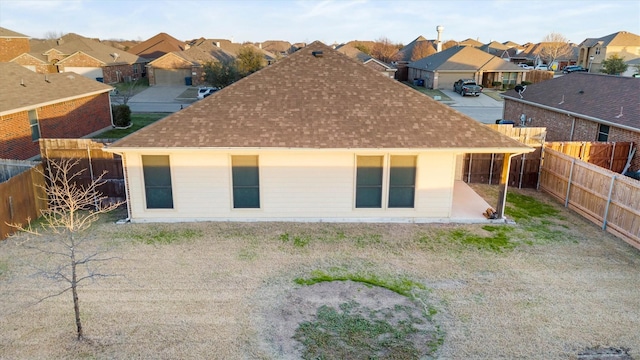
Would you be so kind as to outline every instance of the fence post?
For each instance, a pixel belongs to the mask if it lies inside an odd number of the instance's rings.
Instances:
[[[608,216],[608,212],[610,207],[611,202],[611,198],[613,189],[617,175],[613,175],[612,178],[608,195],[607,202],[604,213],[602,228],[604,230],[606,230]]]
[[[613,142],[613,146],[611,154],[610,162],[609,166],[609,170],[613,170],[612,169],[614,158],[616,146],[616,142]]]
[[[522,161],[520,171],[519,181],[519,185],[518,188],[521,189],[522,187],[522,180],[524,171],[524,167],[526,159],[526,153],[523,153],[522,156]]]
[[[572,175],[575,163],[576,163],[576,159],[574,158],[572,158],[572,163],[571,165],[569,177],[567,181],[567,191],[565,201],[565,207],[568,207],[569,202],[569,198],[571,185]]]
[[[87,145],[88,162],[90,174],[91,181],[92,185],[94,181],[94,175],[92,165],[91,151],[90,144]],[[98,208],[97,199],[94,192],[94,205],[96,209]]]

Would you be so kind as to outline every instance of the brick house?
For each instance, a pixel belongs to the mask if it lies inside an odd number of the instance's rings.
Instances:
[[[112,119],[109,92],[112,87],[73,73],[47,74],[37,74],[17,64],[10,63],[0,63],[0,144],[0,158],[25,160],[39,155],[38,138],[81,138],[112,126]]]
[[[160,33],[130,48],[127,52],[150,60],[154,60],[168,53],[176,51],[182,51],[186,49],[185,43],[165,33]]]
[[[507,86],[513,87],[526,79],[526,70],[495,56],[471,46],[455,46],[413,62],[407,64],[409,80],[424,79],[425,87],[433,89],[452,89],[454,84],[458,79],[465,78],[473,79],[484,87],[491,87],[494,82],[499,82]]]
[[[521,93],[522,97],[515,91],[511,90],[503,94],[504,100],[503,118],[520,124],[521,119],[526,119],[526,126],[547,127],[546,141],[590,141],[633,142],[637,146],[640,142],[640,83],[640,79],[599,74],[576,72],[539,83],[530,85]],[[640,154],[636,151],[630,170],[635,171],[640,170]]]
[[[0,62],[6,62],[10,61],[17,56],[23,53],[26,53],[30,51],[29,38],[28,36],[21,34],[5,28],[0,27]]]
[[[209,62],[233,60],[235,58],[232,54],[214,46],[207,47],[203,46],[191,47],[183,51],[170,52],[150,62],[147,66],[147,74],[150,86],[163,85],[192,85],[197,86],[203,84],[203,65]]]
[[[23,55],[15,58],[11,61],[36,71],[43,70],[46,63],[46,72],[74,72],[94,80],[98,79],[106,83],[116,83],[138,79],[144,76],[145,65],[149,60],[101,43],[97,40],[87,38],[71,33],[55,40],[34,40],[30,41],[31,50],[28,55]],[[42,62],[37,62],[38,58]]]

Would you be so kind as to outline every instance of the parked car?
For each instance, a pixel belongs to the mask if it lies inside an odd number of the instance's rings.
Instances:
[[[219,88],[213,87],[200,87],[198,90],[197,98],[200,99],[202,99],[210,95],[219,90]]]
[[[533,67],[529,65],[522,63],[516,65],[524,69],[533,69]]]
[[[540,65],[536,65],[534,69],[537,70],[548,71],[550,70],[548,66],[544,64]]]
[[[468,95],[472,95],[479,96],[483,88],[474,81],[476,80],[468,79],[460,79],[454,83],[453,90],[463,96]]]
[[[588,71],[588,70],[579,65],[571,65],[565,67],[562,72],[566,74],[573,72],[584,72]]]

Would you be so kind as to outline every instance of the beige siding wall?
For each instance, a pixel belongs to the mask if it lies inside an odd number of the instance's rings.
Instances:
[[[270,151],[229,153],[225,152],[204,151],[200,152],[178,152],[170,154],[174,209],[146,209],[140,153],[126,153],[126,159],[132,222],[155,221],[236,220],[327,221],[429,221],[450,218],[456,160],[454,153],[397,153],[397,155],[417,155],[417,172],[415,209],[386,209],[383,202],[383,209],[358,209],[354,208],[356,155],[385,155],[387,163],[389,153],[383,152],[369,153],[311,151],[285,152]],[[232,197],[231,154],[236,155],[259,155],[261,209],[233,209]],[[385,168],[385,186],[388,181],[388,169]],[[386,190],[382,198],[386,200]],[[158,153],[152,155],[168,155]]]

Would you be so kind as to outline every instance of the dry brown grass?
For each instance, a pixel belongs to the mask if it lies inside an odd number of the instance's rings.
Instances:
[[[113,247],[110,253],[121,258],[105,264],[102,271],[120,275],[79,289],[87,343],[75,342],[72,305],[68,294],[36,304],[36,300],[56,291],[58,285],[34,276],[32,266],[48,260],[15,244],[25,238],[22,234],[0,244],[0,359],[107,359],[278,359],[286,356],[269,340],[273,324],[267,314],[282,305],[285,296],[298,286],[292,280],[317,269],[328,269],[334,266],[407,276],[432,288],[431,299],[438,312],[435,318],[446,334],[439,352],[440,358],[455,359],[568,359],[584,348],[599,346],[627,347],[634,358],[640,358],[640,252],[561,207],[561,223],[568,225],[565,238],[552,241],[533,241],[533,245],[522,244],[501,254],[442,240],[441,235],[455,228],[483,234],[481,226],[394,224],[198,223],[165,225],[100,223],[93,231],[100,243]],[[148,234],[161,228],[194,230],[197,236],[167,244],[149,245],[136,240],[136,234]],[[309,243],[297,247],[292,240],[295,236]],[[494,187],[477,187],[480,192],[493,193]],[[523,193],[547,200],[543,195],[527,190]],[[514,236],[527,237],[517,224]],[[283,241],[282,234],[289,234],[289,241]]]

